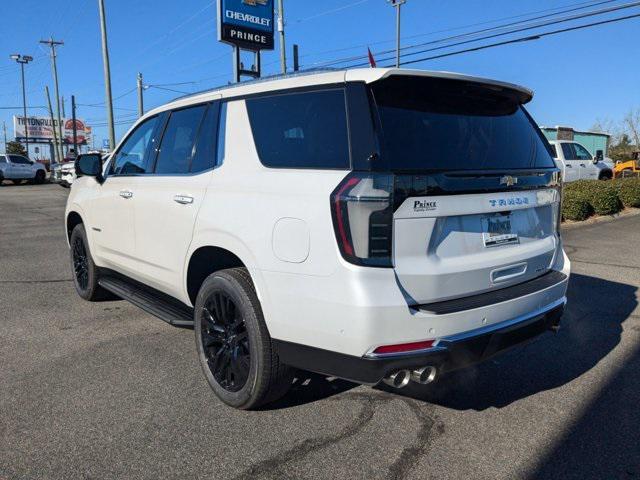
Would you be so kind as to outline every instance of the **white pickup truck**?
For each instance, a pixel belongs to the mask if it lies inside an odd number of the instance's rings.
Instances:
[[[582,145],[573,141],[554,140],[549,142],[551,145],[554,159],[558,167],[562,170],[564,182],[570,182],[578,180],[590,179],[599,180],[607,180],[613,178],[613,162],[609,159],[604,157],[600,150],[595,157]]]

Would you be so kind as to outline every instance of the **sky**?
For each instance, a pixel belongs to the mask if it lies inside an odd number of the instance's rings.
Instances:
[[[632,108],[640,108],[640,17],[626,21],[414,64],[410,68],[452,71],[493,78],[525,85],[536,93],[528,108],[539,125],[564,125],[587,130],[600,118],[618,122]],[[155,85],[145,89],[145,109],[157,106],[183,94],[227,84],[232,78],[231,46],[217,42],[216,3],[209,0],[105,0],[117,139],[121,137],[135,120],[137,101],[135,90],[137,72],[142,72],[145,85]],[[6,121],[9,138],[13,135],[13,116],[21,112],[22,100],[19,66],[8,56],[14,53],[31,55],[36,59],[25,67],[29,114],[46,116],[45,84],[54,92],[48,48],[38,41],[50,37],[66,42],[58,50],[59,93],[65,98],[67,114],[70,118],[70,96],[76,95],[77,116],[93,126],[97,146],[107,137],[104,82],[97,0],[2,0],[0,10],[4,25],[0,30],[0,121]],[[294,42],[300,46],[301,68],[317,67],[318,63],[365,54],[368,45],[379,59],[390,55],[376,53],[395,48],[395,10],[384,0],[284,0],[288,61],[291,66],[291,49]],[[577,0],[409,0],[402,8],[402,45],[409,46],[594,3]],[[605,15],[537,29],[536,33],[640,12],[640,5]],[[276,50],[262,53],[263,75],[279,73],[279,44],[276,39]],[[415,59],[530,34],[534,31],[411,56]],[[571,13],[575,14],[633,2],[616,0]]]

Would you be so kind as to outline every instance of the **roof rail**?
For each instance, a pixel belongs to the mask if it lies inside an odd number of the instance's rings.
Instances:
[[[204,94],[236,87],[243,85],[248,85],[275,80],[289,78],[311,75],[319,73],[337,71],[341,69],[327,68],[319,68],[300,70],[296,72],[283,74],[276,74],[242,82],[238,83],[231,83],[210,88],[200,91],[180,96],[173,99],[168,103],[180,100],[185,99]]]

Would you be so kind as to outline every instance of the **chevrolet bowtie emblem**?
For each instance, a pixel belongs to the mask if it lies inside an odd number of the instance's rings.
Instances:
[[[508,175],[500,178],[500,183],[501,185],[512,186],[518,183],[518,179],[514,177]]]

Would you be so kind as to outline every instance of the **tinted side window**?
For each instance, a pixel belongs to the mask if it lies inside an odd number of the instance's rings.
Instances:
[[[7,163],[6,157],[4,155],[0,155],[0,163]]]
[[[205,111],[207,107],[205,104],[200,106],[182,109],[172,112],[164,133],[162,139],[155,169],[155,173],[164,174],[176,174],[189,173],[193,154],[194,143]]]
[[[549,144],[550,148],[550,151],[553,157],[556,158],[558,157],[557,149],[555,144]]]
[[[149,162],[149,146],[159,117],[155,116],[145,121],[136,128],[117,152],[111,167],[111,173],[116,175],[135,174],[146,173]]]
[[[218,137],[216,161],[216,166],[222,165],[224,161],[226,148],[226,140],[227,118],[227,102],[223,102],[220,106],[219,122],[218,131]]]
[[[575,153],[575,152],[571,144],[567,143],[563,143],[561,144],[565,160],[573,160],[577,159]]]
[[[578,144],[574,144],[573,146],[575,150],[577,159],[582,160],[592,160],[592,156],[582,145]]]
[[[195,173],[201,172],[213,168],[215,164],[215,148],[217,132],[218,117],[219,103],[215,103],[210,105],[208,109],[199,131],[196,147],[195,154],[193,158],[190,172]]]
[[[270,167],[336,169],[349,169],[349,147],[344,92],[341,88],[311,92],[283,94],[246,100],[247,109],[258,154],[262,163]]]
[[[17,155],[11,155],[9,156],[11,163],[20,164],[30,164],[30,162],[28,160],[21,156]]]

